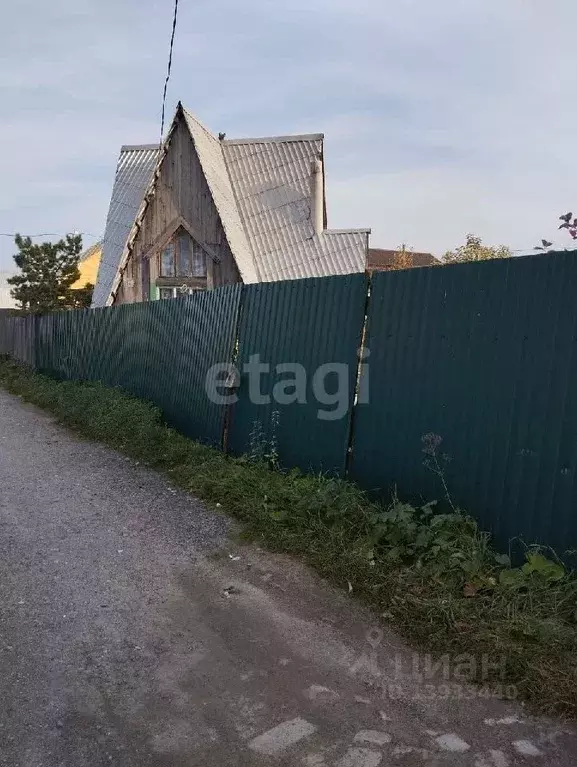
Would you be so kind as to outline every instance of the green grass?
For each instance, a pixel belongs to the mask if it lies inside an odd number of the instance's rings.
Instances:
[[[348,482],[294,472],[284,473],[245,458],[235,459],[186,438],[165,426],[159,409],[104,385],[58,382],[0,358],[0,386],[55,414],[60,421],[88,438],[102,442],[169,476],[175,484],[207,501],[221,504],[223,509],[245,523],[246,535],[274,549],[299,556],[332,582],[376,609],[383,619],[419,647],[438,654],[506,657],[505,678],[494,676],[493,681],[516,686],[519,696],[539,711],[577,718],[577,579],[559,563],[530,548],[524,569],[515,569],[492,549],[490,539],[471,518],[461,513],[437,514],[433,506],[415,508],[393,499],[389,507],[373,503],[360,489]]]

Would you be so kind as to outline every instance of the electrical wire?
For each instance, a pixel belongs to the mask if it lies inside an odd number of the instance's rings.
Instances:
[[[19,234],[23,237],[28,237],[32,238],[41,237],[57,237],[62,235],[62,232],[58,233],[49,233],[47,232],[31,234],[21,233],[15,233],[0,233],[0,236],[14,238],[18,234]],[[92,233],[86,232],[66,232],[63,234],[68,234],[85,236],[90,237],[96,239],[100,239],[100,237]]]
[[[168,62],[167,69],[167,73],[164,85],[162,104],[161,129],[160,134],[160,141],[159,146],[162,147],[165,119],[165,113],[167,89],[170,77],[172,64],[172,60],[174,41],[177,21],[178,3],[179,0],[175,0],[173,20],[170,42]]]

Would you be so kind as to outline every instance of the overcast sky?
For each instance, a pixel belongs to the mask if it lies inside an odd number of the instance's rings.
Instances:
[[[402,243],[438,254],[461,243],[469,230],[491,243],[529,250],[542,236],[567,244],[556,232],[557,215],[577,206],[577,104],[575,88],[577,77],[577,4],[571,0],[263,0],[181,0],[167,108],[170,120],[179,99],[214,132],[225,131],[228,138],[324,131],[327,169],[329,227],[372,227],[372,245],[392,248]],[[161,98],[172,18],[172,0],[20,0],[3,6],[0,33],[0,232],[87,232],[86,245],[103,232],[120,144],[156,142],[159,136]],[[12,241],[0,236],[0,269],[11,265]]]

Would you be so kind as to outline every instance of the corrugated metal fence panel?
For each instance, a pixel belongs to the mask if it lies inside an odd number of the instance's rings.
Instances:
[[[36,367],[41,372],[59,379],[67,379],[72,377],[71,362],[68,350],[70,343],[68,325],[68,312],[60,312],[41,316],[37,318],[36,352]]]
[[[91,329],[92,342],[96,349],[106,344],[103,354],[96,364],[90,371],[92,380],[98,380],[111,386],[118,386],[135,395],[146,399],[149,392],[145,382],[141,380],[141,372],[147,352],[146,348],[139,350],[138,345],[139,334],[141,330],[137,315],[147,310],[147,306],[143,304],[122,305],[94,310],[97,322]],[[114,316],[111,324],[112,312]]]
[[[4,310],[0,310],[0,355],[6,355],[11,353],[12,346],[11,342],[10,319],[10,315]]]
[[[9,342],[9,332],[8,330],[9,326],[7,321],[8,317],[0,312],[0,355],[5,355],[10,353],[11,346]]]
[[[280,461],[283,466],[342,474],[345,468],[358,354],[363,321],[367,284],[365,274],[350,275],[245,286],[239,336],[239,368],[242,374],[238,401],[233,410],[229,442],[231,450],[237,454],[250,452],[251,436],[262,430],[264,440],[269,441],[272,435],[273,412],[278,412],[277,438]],[[306,372],[306,403],[280,404],[272,394],[276,384],[294,376],[275,372],[277,364],[300,363]],[[313,394],[313,376],[325,364],[342,365],[340,386],[341,406],[322,401]],[[251,355],[260,355],[260,362],[270,365],[270,372],[262,375],[260,381],[261,393],[271,401],[263,405],[251,400],[248,376],[242,372]],[[329,395],[336,391],[338,373],[332,373],[323,382]],[[335,420],[326,420],[326,415],[338,409],[343,414]]]
[[[443,464],[453,501],[474,515],[484,528],[492,530],[502,548],[518,535],[528,542],[544,542],[562,551],[577,544],[577,514],[574,509],[577,474],[577,262],[571,253],[376,274],[373,279],[368,317],[370,404],[357,406],[351,476],[367,488],[390,492],[395,486],[403,497],[442,498],[440,481],[424,464],[422,436],[431,432],[444,438],[438,451],[451,459]]]
[[[10,317],[6,321],[6,341],[7,353],[17,359],[18,350],[17,347],[17,327],[22,318]]]
[[[71,356],[70,317],[72,313],[66,312],[59,312],[48,316],[51,328],[49,362],[47,372],[57,378],[64,380],[68,380],[73,377],[74,369],[74,361]]]
[[[91,342],[91,331],[93,327],[95,312],[89,309],[74,312],[75,318],[75,323],[74,328],[76,337],[74,354],[75,360],[75,379],[89,381],[90,379],[90,369],[91,359],[94,354],[94,349]]]
[[[126,327],[123,333],[124,344],[122,355],[129,360],[129,365],[124,367],[118,384],[141,398],[149,400],[161,408],[169,421],[172,413],[176,386],[177,366],[177,349],[180,343],[182,328],[182,299],[160,301],[126,307],[118,307],[123,311],[128,308]]]
[[[145,399],[151,400],[153,396],[153,382],[148,380],[151,371],[154,339],[152,335],[154,329],[150,310],[151,306],[147,303],[140,303],[112,308],[124,312],[124,335],[121,356],[117,364],[117,373],[119,385],[136,396]],[[99,311],[105,318],[111,309],[102,309]]]
[[[22,355],[22,326],[25,320],[17,317],[13,319],[12,326],[12,340],[13,354],[15,359],[21,362],[24,362]]]
[[[117,386],[160,407],[169,423],[191,437],[216,445],[221,445],[225,414],[224,406],[211,401],[206,394],[205,380],[209,369],[216,363],[232,362],[242,285],[234,285],[177,299],[71,312],[63,312],[36,318],[40,325],[35,347],[39,370],[60,379],[99,381],[109,386]],[[26,335],[19,325],[15,340],[5,341],[19,358],[26,355]],[[10,334],[3,331],[2,340]]]
[[[7,323],[8,327],[6,335],[7,351],[15,359],[23,364],[33,367],[35,366],[35,340],[36,322],[37,318],[33,316],[29,316],[21,317],[15,316],[7,318]]]
[[[206,384],[208,373],[214,365],[231,363],[233,359],[239,309],[243,286],[237,284],[224,286],[207,292],[198,292],[188,297],[171,302],[178,305],[181,317],[180,345],[175,358],[176,379],[174,386],[174,399],[170,416],[171,423],[186,435],[217,446],[221,446],[226,410],[226,406],[213,401],[208,394]]]
[[[57,375],[66,380],[87,380],[84,351],[86,344],[84,329],[84,318],[88,315],[89,309],[73,311],[61,312],[53,316],[53,325],[56,335],[52,340],[53,348],[57,353],[54,360]]]
[[[109,311],[100,311],[98,315],[98,338],[95,348],[95,353],[99,356],[98,364],[93,373],[93,380],[97,380],[108,386],[123,386],[120,379],[121,365],[124,345],[126,341],[126,318],[125,307],[118,306]]]
[[[90,356],[85,365],[85,371],[86,379],[95,382],[107,383],[108,377],[108,366],[109,350],[107,346],[108,337],[107,330],[112,312],[108,309],[100,308],[96,308],[90,311],[90,318],[87,322],[86,326],[87,334],[87,345],[91,352]],[[116,306],[112,308],[116,311]]]
[[[40,317],[38,321],[36,343],[36,366],[38,371],[50,375],[51,373],[52,330],[52,315],[46,315]]]

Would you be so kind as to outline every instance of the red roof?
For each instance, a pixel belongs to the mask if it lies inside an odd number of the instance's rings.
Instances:
[[[368,254],[367,271],[382,270],[390,270],[393,266],[395,262],[395,258],[399,255],[399,250],[394,250],[374,248],[369,248]],[[430,266],[438,263],[438,260],[430,253],[408,251],[406,254],[411,257],[413,267],[417,267]]]

